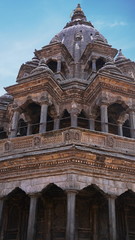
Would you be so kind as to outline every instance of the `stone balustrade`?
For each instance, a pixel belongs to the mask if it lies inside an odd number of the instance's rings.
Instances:
[[[71,144],[75,145],[84,146],[90,148],[99,148],[99,150],[104,150],[108,152],[110,151],[122,154],[134,155],[135,153],[135,139],[126,138],[115,135],[109,134],[110,133],[97,132],[79,128],[66,128],[68,129],[64,129],[41,134],[37,134],[28,136],[20,137],[5,139],[0,141],[0,159],[2,160],[4,156],[10,156],[15,155],[19,153],[23,153],[24,154],[30,152],[42,150],[53,149],[64,146],[73,145]]]

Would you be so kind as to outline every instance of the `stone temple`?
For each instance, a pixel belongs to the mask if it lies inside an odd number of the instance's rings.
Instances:
[[[47,46],[43,46],[40,50],[35,50],[33,59],[21,65],[17,78],[16,84],[6,88],[7,94],[0,97],[0,226],[0,240],[135,240],[135,63],[123,55],[122,51],[114,48],[108,43],[104,36],[99,33],[87,19],[79,3],[71,16],[71,21],[67,23],[63,30],[54,37]]]

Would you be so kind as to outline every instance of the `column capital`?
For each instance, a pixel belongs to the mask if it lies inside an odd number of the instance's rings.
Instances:
[[[134,106],[130,108],[128,110],[129,113],[135,113],[135,106]]]
[[[72,193],[77,194],[78,192],[78,190],[74,189],[66,189],[65,191],[68,195],[68,193]]]
[[[61,118],[60,117],[60,114],[55,113],[53,116],[54,120],[57,119]]]
[[[104,106],[102,105],[107,106],[109,105],[109,104],[107,99],[105,98],[101,100],[99,104],[99,106]]]
[[[41,105],[45,104],[49,105],[49,103],[48,92],[45,92],[44,95],[42,95],[40,99],[40,103]]]
[[[78,107],[78,104],[74,101],[72,101],[70,110],[69,111],[70,113],[79,114],[80,110]]]
[[[96,61],[97,60],[97,56],[91,56],[91,60],[93,61],[94,59]]]
[[[96,114],[94,113],[95,114],[89,113],[88,115],[89,119],[95,119],[96,118]]]
[[[114,199],[115,200],[118,196],[114,194],[108,194],[106,195],[107,199]]]
[[[16,112],[20,113],[21,111],[20,107],[18,105],[14,105],[12,109],[14,111],[12,112]]]
[[[117,124],[121,124],[119,125],[123,124],[123,119],[121,120],[117,120]]]
[[[47,98],[45,98],[41,100],[40,103],[41,107],[43,105],[49,105],[49,99]]]
[[[41,192],[35,192],[33,193],[28,193],[28,196],[31,198],[37,198],[41,196]]]

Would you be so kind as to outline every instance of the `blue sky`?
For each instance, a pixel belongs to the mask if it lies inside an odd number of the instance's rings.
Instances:
[[[79,2],[88,20],[92,22],[96,29],[100,31],[114,48],[122,49],[125,56],[135,62],[135,0],[0,0],[0,96],[4,93],[3,87],[9,86],[15,84],[17,75],[21,64],[29,60],[33,57],[33,53],[35,49],[39,49],[43,46],[48,44],[52,37],[60,31],[66,24],[70,20],[70,16],[72,12],[76,7]]]

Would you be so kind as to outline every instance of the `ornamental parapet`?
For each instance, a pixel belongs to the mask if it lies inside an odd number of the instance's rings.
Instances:
[[[35,152],[40,155],[41,151],[58,151],[60,147],[65,147],[69,145],[77,146],[81,146],[85,148],[99,150],[106,153],[114,153],[118,153],[123,155],[128,155],[134,158],[135,154],[135,139],[128,138],[122,137],[108,133],[92,131],[80,128],[68,128],[40,134],[36,134],[28,136],[21,137],[11,138],[0,140],[0,162],[4,158],[8,156],[14,158],[18,154],[24,154],[22,155],[28,154],[32,155],[34,151]]]

